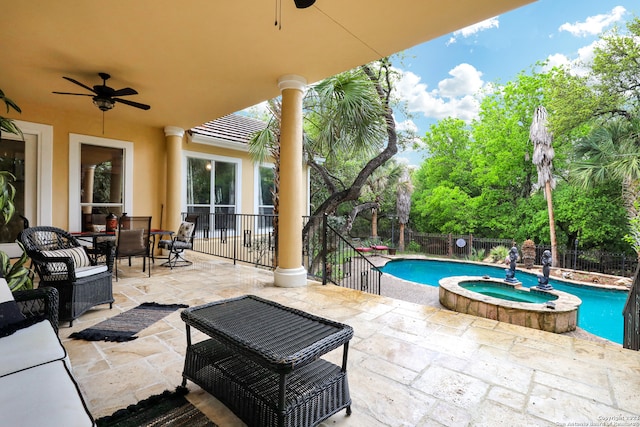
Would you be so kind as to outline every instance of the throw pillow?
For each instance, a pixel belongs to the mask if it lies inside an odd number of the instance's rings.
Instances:
[[[74,247],[74,248],[54,250],[48,251],[41,251],[42,255],[46,257],[68,257],[72,258],[75,268],[86,267],[91,265],[90,260],[86,252],[83,247]]]
[[[178,230],[176,238],[179,241],[187,242],[190,238],[193,232],[195,224],[190,222],[182,222]]]
[[[24,320],[25,318],[18,307],[6,281],[0,271],[0,329],[6,328],[6,327]]]

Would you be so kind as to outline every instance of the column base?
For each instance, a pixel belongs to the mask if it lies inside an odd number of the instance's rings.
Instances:
[[[275,286],[282,287],[301,287],[307,285],[307,272],[305,268],[301,266],[297,268],[289,269],[282,268],[278,266],[274,273],[274,282]]]

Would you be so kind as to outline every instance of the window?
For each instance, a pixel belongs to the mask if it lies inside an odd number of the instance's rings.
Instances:
[[[14,242],[18,232],[23,229],[23,221],[19,214],[28,219],[30,225],[52,225],[52,186],[53,126],[15,120],[15,122],[22,131],[24,136],[24,141],[17,135],[2,133],[0,161],[3,170],[8,170],[16,176],[17,181],[13,183],[17,190],[14,200],[16,207],[16,213],[7,227],[2,227],[0,249],[13,257],[21,255],[21,251]]]
[[[25,167],[26,163],[25,154],[25,147],[26,143],[24,141],[8,139],[3,138],[0,142],[2,148],[2,152],[0,158],[0,170],[10,172],[16,179],[10,182],[16,189],[14,200],[15,214],[6,225],[1,218],[2,227],[0,227],[0,243],[9,243],[14,242],[19,232],[23,230],[23,221],[21,216],[28,216],[25,210],[26,184]]]
[[[227,214],[235,214],[237,209],[238,163],[219,158],[206,158],[186,157],[186,168],[187,178],[186,182],[187,212],[201,214],[200,218],[205,219],[204,224],[198,226],[206,232],[210,230],[235,230],[234,218]],[[208,223],[213,220],[213,224]]]
[[[69,212],[69,231],[92,231],[95,226],[99,227],[105,223],[106,217],[110,212],[120,216],[123,212],[133,212],[133,143],[129,142],[75,134],[70,134]]]
[[[257,188],[258,194],[258,200],[257,213],[260,215],[274,215],[274,209],[273,194],[275,190],[275,170],[273,165],[267,166],[258,166],[258,180],[259,180]],[[261,229],[273,229],[273,219],[270,217],[260,217],[258,227]]]
[[[82,213],[82,231],[93,231],[106,224],[106,216],[111,213],[120,216],[124,211],[123,196],[124,172],[123,168],[124,150],[120,148],[105,147],[82,143],[81,148],[81,174],[80,187],[81,201],[80,206]]]

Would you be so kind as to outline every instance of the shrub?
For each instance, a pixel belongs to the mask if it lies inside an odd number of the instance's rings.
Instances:
[[[490,254],[491,260],[495,263],[502,263],[509,254],[509,248],[508,248],[503,245],[499,245],[494,247],[490,250],[489,256]]]
[[[419,243],[415,241],[412,240],[407,246],[406,248],[407,252],[414,252],[418,253],[421,252],[421,247]]]

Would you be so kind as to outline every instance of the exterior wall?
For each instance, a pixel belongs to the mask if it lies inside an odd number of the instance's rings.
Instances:
[[[134,163],[133,176],[134,196],[132,215],[152,215],[152,227],[160,227],[161,206],[166,206],[166,142],[163,127],[150,127],[117,120],[116,110],[104,113],[104,134],[102,130],[102,113],[87,101],[88,114],[81,115],[47,109],[34,105],[20,105],[23,112],[13,118],[28,122],[53,126],[52,181],[52,225],[69,230],[69,134],[78,134],[133,142],[134,148]],[[239,198],[239,213],[253,213],[255,192],[254,166],[247,152],[189,142],[185,134],[182,146],[183,150],[241,159],[241,194]],[[119,105],[115,108],[131,108]],[[32,221],[31,225],[39,225]]]
[[[117,120],[116,111],[104,113],[104,134],[102,130],[102,113],[86,99],[88,114],[82,115],[49,109],[36,105],[19,104],[23,113],[15,116],[19,120],[53,126],[52,184],[52,225],[65,229],[69,228],[69,134],[73,133],[98,137],[130,141],[134,143],[134,154],[135,164],[133,177],[134,181],[134,199],[132,215],[153,215],[153,227],[159,226],[160,206],[164,200],[166,178],[165,177],[165,138],[162,128],[154,128]],[[119,104],[116,108],[131,108]]]

